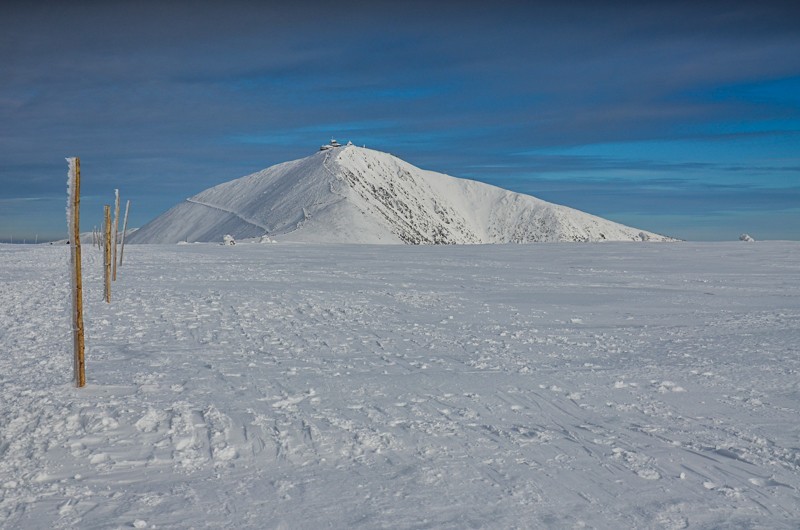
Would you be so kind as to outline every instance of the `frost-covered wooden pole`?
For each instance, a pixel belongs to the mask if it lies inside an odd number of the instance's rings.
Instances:
[[[127,225],[128,216],[130,204],[130,200],[127,200],[126,205],[123,224],[123,228],[122,232],[120,250],[119,264],[121,267],[124,253],[124,244]]]
[[[68,182],[67,223],[68,223],[71,260],[71,281],[72,303],[73,307],[72,318],[74,355],[74,377],[77,388],[85,386],[85,348],[82,291],[81,256],[79,214],[80,216],[80,158],[67,158],[69,166]]]
[[[115,188],[115,213],[114,217],[113,240],[113,267],[112,280],[116,282],[117,268],[117,244],[119,237],[119,223],[120,205],[119,190]]]
[[[105,230],[104,239],[104,299],[109,304],[111,300],[111,230],[110,207],[109,205],[104,205],[104,226]]]

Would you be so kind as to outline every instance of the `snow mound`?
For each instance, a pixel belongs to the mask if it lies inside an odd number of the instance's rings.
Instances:
[[[185,200],[143,227],[129,238],[131,243],[175,243],[179,241],[218,241],[227,233],[238,239],[279,236],[281,241],[352,243],[438,244],[523,243],[549,241],[667,241],[671,238],[621,225],[580,211],[486,184],[420,169],[390,154],[350,145],[325,149],[305,158],[276,165],[253,174],[215,186]]]

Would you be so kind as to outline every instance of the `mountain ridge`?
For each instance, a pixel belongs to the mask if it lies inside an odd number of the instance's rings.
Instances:
[[[241,239],[267,235],[283,241],[361,243],[447,244],[522,243],[545,241],[674,241],[668,237],[626,226],[577,210],[487,184],[420,169],[388,153],[347,145],[322,150],[307,157],[275,165],[257,172],[207,189],[183,201],[141,228],[129,238],[131,243],[175,243],[183,241],[221,241],[225,233]]]

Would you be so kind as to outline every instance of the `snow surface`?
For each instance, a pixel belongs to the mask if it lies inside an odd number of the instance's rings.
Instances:
[[[800,244],[779,243],[430,246],[247,244],[131,245],[108,304],[102,302],[102,256],[90,246],[84,252],[88,387],[73,388],[66,246],[0,246],[0,528],[798,528],[800,524]]]
[[[518,243],[544,241],[664,241],[670,238],[628,227],[583,212],[489,185],[420,169],[389,154],[350,145],[319,152],[302,159],[277,165],[251,175],[212,187],[182,202],[146,225],[129,239],[133,243],[168,243],[204,241],[220,241],[225,234],[231,234],[238,240],[268,235],[282,241],[311,242],[423,244]]]

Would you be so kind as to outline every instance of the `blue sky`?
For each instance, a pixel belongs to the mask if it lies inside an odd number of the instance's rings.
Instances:
[[[792,2],[673,2],[669,3],[567,2],[554,7],[534,2],[304,2],[287,5],[266,2],[4,2],[0,8],[4,29],[0,34],[0,241],[65,238],[66,156],[82,157],[83,229],[99,224],[103,205],[112,202],[115,187],[132,203],[130,225],[140,226],[174,204],[206,188],[278,163],[309,155],[332,136],[389,152],[423,168],[491,183],[642,228],[690,240],[734,240],[744,231],[759,239],[800,239],[800,9]]]

